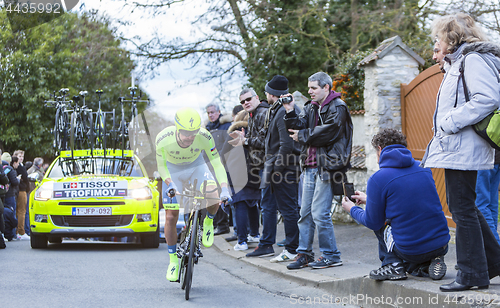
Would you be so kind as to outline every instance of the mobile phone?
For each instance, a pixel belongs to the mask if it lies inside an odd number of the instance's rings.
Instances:
[[[355,202],[357,201],[350,196],[355,195],[354,187],[353,183],[343,183],[343,185],[344,195],[348,197],[352,202],[357,203]]]

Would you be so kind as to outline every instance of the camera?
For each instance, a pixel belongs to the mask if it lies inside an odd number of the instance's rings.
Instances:
[[[286,96],[282,98],[277,99],[279,100],[277,101],[281,104],[286,104],[290,103],[293,99],[293,97],[291,96]]]

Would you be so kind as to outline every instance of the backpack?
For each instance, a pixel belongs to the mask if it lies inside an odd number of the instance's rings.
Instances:
[[[9,183],[8,174],[11,170],[8,165],[4,165],[3,168],[0,169],[0,196],[3,196],[8,192],[10,184],[9,186]]]
[[[497,150],[500,150],[500,110],[496,110],[477,123],[472,126],[475,132],[490,144],[490,146]],[[460,77],[462,80],[466,101],[467,103],[470,99],[464,76],[465,63],[465,59],[468,55],[473,53],[481,57],[494,72],[497,78],[497,82],[500,83],[500,75],[499,77],[500,68],[496,67],[489,59],[482,54],[477,52],[470,52],[465,55],[460,68]],[[456,107],[457,102],[455,102]]]

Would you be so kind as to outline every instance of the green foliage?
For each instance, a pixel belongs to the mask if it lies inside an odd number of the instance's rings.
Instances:
[[[350,0],[322,1],[285,1],[270,0],[260,2],[250,9],[257,19],[262,21],[262,26],[252,29],[253,39],[245,48],[247,56],[243,63],[246,72],[249,77],[249,84],[259,92],[263,91],[266,82],[277,74],[285,75],[289,80],[290,91],[298,90],[303,93],[307,93],[307,77],[318,71],[323,71],[335,76],[340,87],[340,91],[354,110],[362,109],[364,78],[363,71],[356,68],[357,63],[362,59],[361,55],[376,47],[384,40],[395,35],[401,36],[404,42],[417,52],[428,51],[427,60],[431,60],[430,41],[427,30],[424,26],[425,20],[424,10],[418,6],[418,0],[370,0],[361,2]],[[434,64],[429,61],[428,66]],[[356,53],[359,49],[362,53]]]
[[[62,88],[70,88],[70,97],[82,90],[88,90],[87,103],[93,110],[97,110],[97,96],[93,92],[97,89],[104,89],[103,110],[118,108],[117,98],[126,93],[130,78],[130,73],[134,65],[127,51],[123,50],[106,21],[89,15],[79,16],[69,13],[37,27],[13,33],[3,9],[0,14],[0,142],[2,150],[11,152],[17,149],[25,149],[27,160],[37,156],[48,156],[53,154],[51,129],[54,125],[55,109],[44,107],[44,100],[50,99],[50,94]]]
[[[330,52],[328,39],[323,31],[326,27],[321,11],[314,10],[311,5],[302,1],[267,1],[256,7],[254,12],[258,18],[266,21],[262,29],[254,32],[255,37],[252,45],[247,47],[247,57],[244,63],[245,69],[249,77],[249,83],[258,91],[263,91],[266,83],[276,74],[285,75],[289,81],[289,87],[291,91],[298,90],[303,92],[307,90],[307,77],[319,70],[328,71],[330,64]]]
[[[358,52],[353,55],[346,53],[341,57],[340,63],[336,68],[333,78],[333,82],[332,89],[341,94],[343,99],[349,107],[350,110],[364,110],[364,84],[365,78],[364,69],[357,68],[357,64],[364,58],[371,53],[371,49],[366,51]]]

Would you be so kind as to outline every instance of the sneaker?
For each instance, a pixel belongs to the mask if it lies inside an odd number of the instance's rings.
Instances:
[[[248,243],[259,243],[260,241],[260,235],[258,235],[254,237],[250,235],[248,235],[247,240]]]
[[[429,276],[434,280],[438,280],[442,279],[445,275],[446,273],[447,267],[444,261],[444,256],[439,256],[431,260],[431,262],[429,266]]]
[[[286,239],[283,240],[277,243],[277,246],[282,247],[284,247],[286,243]]]
[[[326,258],[322,256],[318,260],[309,263],[309,267],[313,268],[314,269],[321,269],[329,267],[334,267],[343,265],[342,261],[334,261]]]
[[[376,270],[372,270],[369,275],[371,279],[378,280],[378,281],[387,280],[402,280],[407,279],[407,276],[404,267],[400,264],[395,265],[397,266],[393,266],[392,264],[388,264]]]
[[[248,246],[246,242],[242,242],[244,243],[238,243],[234,246],[234,250],[238,251],[247,250],[248,250]]]
[[[167,272],[166,277],[166,279],[172,282],[178,281],[179,279],[179,263],[170,261]]]
[[[20,240],[30,240],[30,236],[26,234],[22,234],[24,235],[19,236]]]
[[[287,269],[291,270],[294,269],[298,269],[302,268],[307,267],[309,263],[313,262],[314,260],[313,256],[311,256],[306,254],[298,253],[296,257],[293,262],[287,265]]]
[[[271,259],[270,262],[274,263],[281,262],[292,261],[297,255],[298,254],[293,254],[284,249],[279,255]]]
[[[214,234],[213,219],[211,219],[207,217],[205,217],[203,224],[203,231],[202,242],[205,247],[211,247],[214,241]]]
[[[273,256],[275,252],[274,251],[273,247],[270,245],[267,245],[263,246],[257,246],[254,251],[247,254],[246,253],[246,257],[262,257]]]

